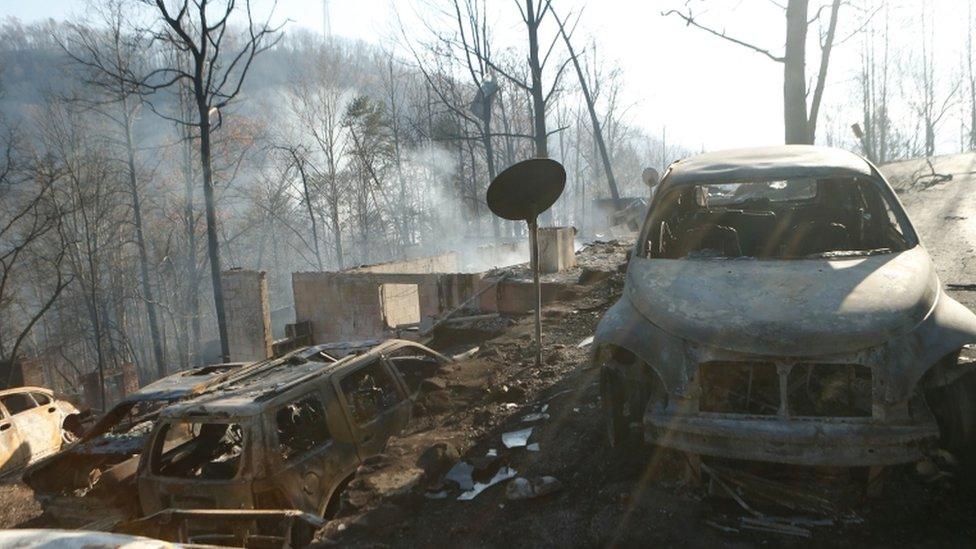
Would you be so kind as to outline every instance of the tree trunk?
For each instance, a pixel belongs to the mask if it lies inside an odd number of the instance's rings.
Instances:
[[[590,117],[593,132],[602,161],[609,188],[615,207],[619,205],[619,193],[604,139],[601,125],[595,109],[594,101],[590,93],[586,79],[579,62],[578,57],[565,30],[562,21],[557,18],[560,33],[563,38],[577,74]]]
[[[526,10],[529,45],[529,60],[531,76],[531,91],[533,112],[535,153],[537,158],[549,158],[547,129],[546,122],[546,104],[542,84],[542,68],[539,56],[538,32],[539,22],[536,18],[534,0],[526,0]],[[552,225],[551,209],[541,213],[541,220],[544,225]]]
[[[149,278],[149,269],[145,241],[140,198],[137,181],[130,114],[127,101],[123,100],[122,104],[124,133],[127,156],[128,180],[132,198],[133,218],[135,229],[136,244],[139,257],[141,285],[146,305],[150,336],[152,341],[152,350],[157,376],[161,378],[166,376],[165,358],[161,339],[154,295]]]
[[[491,101],[486,98],[485,105],[485,109],[483,115],[483,130],[482,134],[483,144],[485,148],[486,164],[489,183],[495,179],[496,173],[496,169],[494,161],[494,153],[491,135]],[[500,221],[497,215],[491,215],[492,223],[493,235],[496,240],[500,237]]]
[[[838,16],[841,0],[833,0],[828,28],[822,48],[818,75],[811,103],[808,124],[808,142],[812,145],[815,141],[819,110],[826,81],[830,58],[837,25]]]
[[[968,134],[969,140],[968,146],[971,151],[976,150],[976,75],[974,75],[973,58],[973,42],[972,38],[974,30],[973,27],[972,0],[969,0],[967,7],[967,52],[966,56],[967,64],[967,71],[969,87],[969,121],[970,125]]]
[[[199,115],[200,146],[201,164],[204,187],[205,209],[207,225],[207,246],[210,265],[216,316],[221,349],[221,356],[223,361],[229,361],[230,354],[221,281],[221,263],[219,249],[213,178],[212,172],[209,111],[203,91],[201,87],[195,91]]]
[[[785,140],[786,144],[812,144],[808,123],[806,97],[805,55],[808,6],[808,0],[789,0],[786,12],[787,26],[784,62],[784,106]]]
[[[321,255],[319,239],[318,228],[307,179],[308,179],[304,164],[304,160],[299,158],[296,153],[292,151],[293,158],[298,168],[302,183],[304,199],[310,220],[316,266],[319,271],[323,271],[324,267]]]

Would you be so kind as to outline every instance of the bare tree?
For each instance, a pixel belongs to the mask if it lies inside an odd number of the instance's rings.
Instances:
[[[136,151],[133,134],[133,127],[141,102],[136,89],[127,82],[127,75],[137,73],[148,44],[142,33],[126,27],[127,16],[122,0],[109,0],[103,4],[89,4],[89,9],[98,15],[95,23],[72,24],[66,40],[61,42],[61,47],[70,58],[84,69],[84,81],[96,91],[93,98],[84,97],[79,100],[111,122],[121,131],[130,194],[136,247],[138,252],[142,293],[146,308],[157,376],[164,377],[167,373],[166,365],[156,308],[157,304],[149,276],[150,270],[144,233],[143,211],[136,165]]]
[[[819,67],[809,107],[807,103],[808,93],[806,67],[806,44],[808,31],[811,24],[820,19],[826,5],[820,7],[813,18],[809,19],[809,0],[788,0],[785,8],[786,45],[783,55],[774,54],[770,50],[731,36],[710,26],[700,23],[690,9],[686,12],[671,10],[664,12],[664,16],[674,15],[685,21],[686,25],[698,28],[712,35],[760,54],[775,62],[784,64],[784,116],[785,142],[789,144],[800,143],[814,143],[820,106],[825,86],[831,52],[834,44],[841,0],[832,0],[829,6],[829,20],[820,40],[821,51]]]
[[[214,194],[214,178],[212,162],[212,131],[220,125],[221,110],[237,98],[254,60],[257,56],[275,45],[281,36],[279,32],[283,25],[273,26],[270,22],[274,12],[273,7],[264,22],[257,22],[252,11],[251,0],[245,0],[243,6],[247,22],[246,31],[237,37],[237,51],[223,49],[234,46],[234,40],[226,40],[230,17],[237,11],[237,0],[180,0],[173,2],[162,0],[141,0],[146,4],[154,6],[161,21],[161,26],[150,30],[153,39],[189,57],[188,67],[174,65],[155,69],[144,75],[129,75],[140,91],[147,94],[185,82],[191,91],[196,111],[192,119],[174,118],[165,114],[160,115],[179,123],[192,126],[199,141],[199,153],[203,183],[207,226],[207,244],[221,352],[226,361],[229,357],[229,351],[221,279],[221,262]]]
[[[968,83],[969,122],[968,139],[968,147],[971,151],[976,150],[976,71],[974,71],[973,52],[973,35],[974,31],[973,20],[973,0],[967,1],[967,30],[965,59]]]
[[[574,48],[570,37],[571,33],[567,33],[564,23],[554,11],[553,15],[559,27],[560,34],[563,39],[576,71],[590,118],[595,141],[599,151],[612,199],[617,202],[620,197],[603,134],[602,128],[596,111],[595,102],[591,93],[577,54]]]
[[[936,57],[934,51],[934,26],[932,20],[932,4],[928,1],[920,3],[920,39],[919,58],[912,60],[912,77],[911,87],[918,87],[918,95],[909,99],[909,104],[916,115],[924,137],[923,149],[919,152],[927,156],[935,155],[936,137],[938,126],[954,105],[956,100],[961,81],[954,78],[943,87],[942,80],[936,76]],[[944,87],[948,90],[940,97],[939,88]]]
[[[12,376],[23,343],[39,321],[52,307],[63,291],[75,279],[65,270],[64,261],[68,245],[61,223],[62,213],[51,199],[52,186],[59,174],[51,165],[38,159],[27,166],[29,159],[23,158],[16,142],[16,129],[4,125],[2,156],[0,160],[0,273],[0,362],[8,363]],[[48,285],[37,284],[45,293],[25,294],[22,287],[31,278],[37,280],[54,279]],[[6,386],[12,382],[8,377]]]

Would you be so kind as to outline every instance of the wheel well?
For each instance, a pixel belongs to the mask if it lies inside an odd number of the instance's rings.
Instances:
[[[327,519],[327,520],[332,518],[338,513],[341,500],[341,496],[345,489],[355,476],[355,470],[337,484],[330,495],[323,512],[323,518]]]
[[[939,426],[943,444],[951,451],[957,453],[957,457],[970,464],[976,463],[976,364],[967,357],[965,363],[960,364],[960,353],[964,348],[952,352],[944,356],[928,369],[918,384],[917,389],[924,397],[925,402]]]
[[[667,393],[663,380],[655,367],[643,360],[630,350],[614,344],[604,344],[596,354],[597,363],[604,372],[611,372],[632,382],[625,384],[628,399],[636,397],[642,407],[650,399],[661,401],[666,405]],[[606,382],[601,374],[601,387]]]
[[[79,437],[81,437],[85,430],[81,420],[81,414],[74,413],[66,416],[62,423],[62,429],[66,430]]]
[[[919,381],[919,386],[925,390],[929,390],[950,385],[970,372],[976,371],[976,360],[967,363],[957,368],[960,364],[961,353],[965,348],[959,348],[943,356],[927,368]]]

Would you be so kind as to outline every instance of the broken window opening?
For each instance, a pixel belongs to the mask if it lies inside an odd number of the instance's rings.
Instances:
[[[244,446],[244,429],[237,423],[207,423],[171,422],[162,426],[155,439],[152,466],[153,473],[161,476],[190,479],[195,478],[217,480],[226,480],[234,478],[240,469]]]
[[[437,357],[418,348],[410,347],[404,347],[391,353],[387,357],[390,363],[400,372],[407,384],[408,388],[412,393],[418,390],[421,382],[425,379],[435,376],[439,371],[441,364]]]
[[[343,378],[340,384],[344,396],[351,409],[354,418],[358,425],[364,425],[372,421],[380,414],[393,407],[402,400],[396,382],[388,372],[380,361],[376,361]]]
[[[275,420],[279,444],[279,452],[284,462],[303,455],[309,451],[329,444],[332,440],[327,423],[325,411],[320,399],[314,395],[310,394],[295,402],[279,408],[275,415]]]
[[[665,196],[652,212],[645,244],[647,257],[674,259],[724,259],[729,258],[792,259],[855,256],[903,251],[915,245],[907,221],[877,181],[850,177],[823,179],[800,178],[787,180],[694,185],[678,188]]]
[[[3,404],[11,415],[15,415],[27,411],[36,407],[37,405],[30,395],[27,393],[16,393],[5,396],[1,399]]]
[[[382,284],[379,289],[383,315],[387,328],[392,329],[402,328],[419,325],[421,319],[420,314],[419,293],[418,284]]]

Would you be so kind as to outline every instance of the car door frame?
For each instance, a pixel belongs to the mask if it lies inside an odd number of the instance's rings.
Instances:
[[[381,355],[373,357],[348,371],[336,376],[332,376],[332,384],[347,420],[348,427],[353,436],[361,461],[375,454],[382,453],[389,437],[402,431],[405,427],[412,408],[412,402],[403,382],[395,368]],[[397,404],[381,412],[365,424],[361,425],[357,422],[353,412],[353,408],[346,396],[341,384],[344,380],[375,364],[379,364],[394,381],[400,400]],[[374,440],[379,431],[384,431],[386,426],[390,427],[390,431],[381,446],[377,447],[378,441]]]
[[[39,390],[33,389],[27,392],[36,405],[35,409],[44,411],[37,414],[50,421],[44,422],[51,427],[50,438],[46,439],[50,446],[41,454],[35,453],[34,457],[38,458],[55,453],[59,451],[63,443],[62,426],[62,418],[54,396]],[[35,396],[39,394],[49,399],[46,404],[41,404]]]
[[[335,489],[358,465],[358,446],[343,435],[348,428],[343,417],[334,417],[335,406],[329,406],[329,387],[318,384],[267,410],[263,421],[269,448],[273,454],[268,456],[268,483],[280,490],[283,496],[299,509],[322,516]],[[291,403],[298,402],[310,396],[319,400],[329,432],[330,441],[312,448],[290,460],[284,460],[277,451],[280,444],[277,432],[276,415],[278,410]],[[310,472],[318,477],[315,493],[309,494],[306,488],[306,478]],[[291,494],[302,494],[297,498]]]
[[[0,439],[9,438],[9,441],[0,442],[0,476],[4,476],[18,471],[24,468],[30,461],[30,457],[29,453],[24,460],[20,449],[23,447],[23,438],[17,425],[13,420],[13,414],[10,414],[5,405],[0,400]]]

